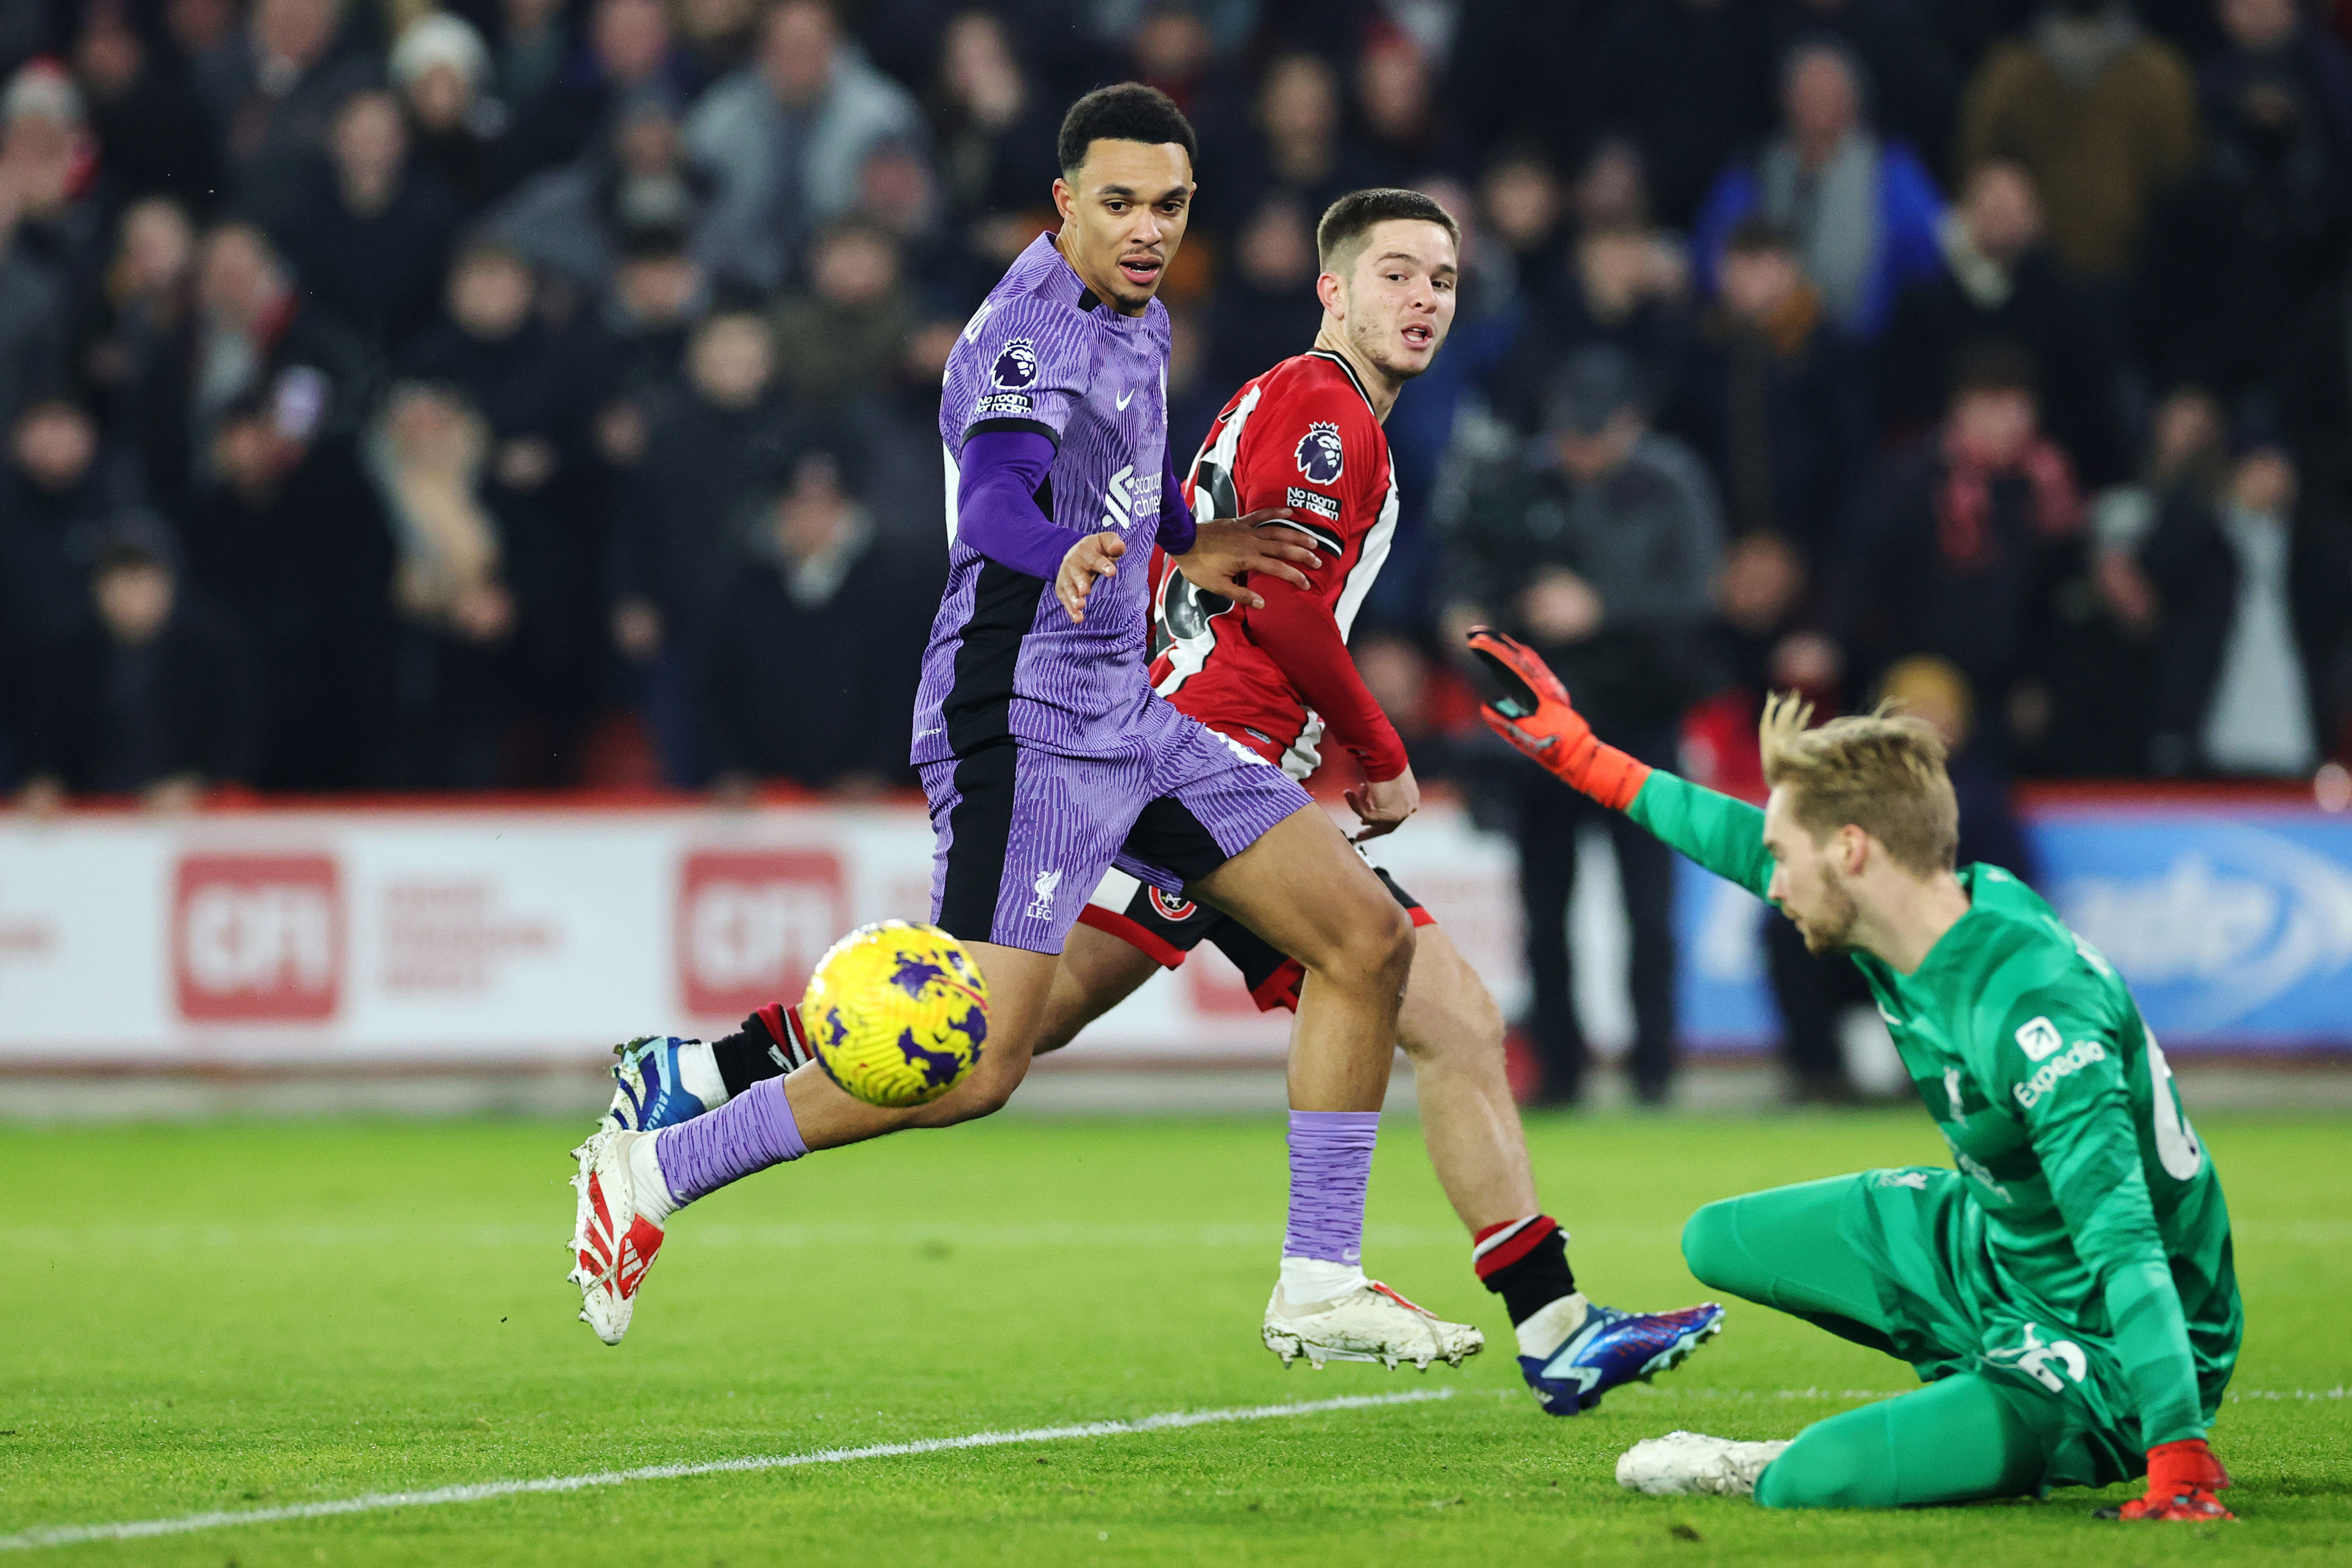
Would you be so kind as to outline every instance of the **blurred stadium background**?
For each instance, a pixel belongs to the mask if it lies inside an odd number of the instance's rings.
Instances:
[[[1466,278],[1452,343],[1389,422],[1404,500],[1396,553],[1357,627],[1356,654],[1437,798],[1381,855],[1439,914],[1517,1018],[1516,1079],[1531,1102],[1838,1103],[1901,1090],[1900,1069],[1843,966],[1809,960],[1751,899],[1673,864],[1488,742],[1453,649],[1468,620],[1492,618],[1547,652],[1607,735],[1718,788],[1753,792],[1760,694],[1793,685],[1831,711],[1899,695],[1953,738],[1969,857],[2018,868],[2124,970],[2200,1103],[2352,1099],[2352,72],[2343,13],[2294,0],[1049,0],[997,7],[906,0],[14,0],[0,27],[0,1061],[10,1114],[111,1116],[340,1106],[589,1108],[614,1038],[733,1026],[857,921],[923,911],[930,841],[904,759],[914,664],[944,564],[936,385],[950,334],[1049,214],[1055,125],[1078,91],[1131,76],[1173,93],[1202,132],[1199,207],[1171,277],[1173,443],[1189,453],[1232,388],[1312,336],[1313,220],[1337,193],[1385,182],[1438,193],[1465,221]],[[1284,1035],[1211,953],[1148,988],[1024,1093],[1042,1105],[1274,1107]],[[1581,576],[1561,543],[1569,517],[1661,541],[1654,581]]]

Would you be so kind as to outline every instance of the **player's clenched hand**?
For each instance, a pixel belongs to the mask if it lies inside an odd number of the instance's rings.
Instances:
[[[1369,782],[1345,790],[1345,801],[1362,821],[1362,827],[1352,837],[1352,841],[1360,843],[1394,831],[1419,808],[1418,784],[1410,767],[1394,779],[1376,783]]]
[[[2196,1521],[2235,1519],[2214,1494],[2232,1482],[2205,1439],[2196,1438],[2158,1445],[2147,1451],[2148,1491],[2105,1516],[2131,1520]]]
[[[1087,601],[1097,578],[1117,575],[1116,560],[1126,553],[1126,544],[1118,533],[1107,530],[1084,537],[1066,552],[1055,579],[1055,594],[1074,622],[1083,622]]]
[[[1193,585],[1251,609],[1264,608],[1264,599],[1244,586],[1242,579],[1253,571],[1270,574],[1302,589],[1312,586],[1298,567],[1317,568],[1321,562],[1306,533],[1279,525],[1293,516],[1288,507],[1268,507],[1234,518],[1204,520],[1198,525],[1193,549],[1171,559]]]

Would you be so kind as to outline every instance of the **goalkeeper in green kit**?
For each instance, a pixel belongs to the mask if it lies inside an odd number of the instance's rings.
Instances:
[[[1599,741],[1550,671],[1528,649],[1482,628],[1469,641],[1506,693],[1484,711],[1497,733],[1570,786],[1630,816],[1675,850],[1778,906],[1816,952],[1847,951],[1866,976],[1903,1060],[1958,1167],[1871,1171],[1731,1198],[1698,1209],[1682,1235],[1688,1265],[1702,1281],[1911,1362],[1928,1386],[1815,1423],[1789,1442],[1738,1442],[1682,1432],[1639,1444],[1619,1460],[1620,1483],[1643,1492],[1748,1494],[1770,1508],[1878,1508],[2017,1496],[2147,1475],[2148,1490],[2115,1511],[2125,1519],[2231,1519],[2215,1495],[2230,1479],[2206,1442],[2242,1332],[2228,1218],[2218,1177],[2179,1105],[2162,1052],[2114,969],[2011,873],[1987,864],[1954,869],[1958,813],[1939,738],[1924,721],[1889,715],[1842,717],[1815,729],[1793,697],[1768,703],[1760,730],[1769,801],[1763,810],[1651,768]]]

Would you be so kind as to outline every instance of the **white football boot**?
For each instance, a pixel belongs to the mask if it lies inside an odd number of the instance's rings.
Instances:
[[[655,1135],[606,1125],[572,1152],[579,1163],[579,1174],[571,1181],[576,1191],[575,1227],[571,1247],[575,1264],[566,1279],[581,1286],[583,1301],[580,1315],[607,1345],[618,1345],[629,1325],[635,1294],[665,1237],[663,1226],[639,1209],[629,1159],[630,1147],[640,1138]]]
[[[1368,1281],[1349,1293],[1331,1301],[1303,1304],[1287,1301],[1278,1283],[1269,1301],[1261,1331],[1264,1343],[1279,1356],[1286,1369],[1301,1354],[1318,1370],[1329,1360],[1378,1362],[1391,1370],[1404,1361],[1425,1372],[1432,1362],[1440,1359],[1455,1367],[1484,1347],[1485,1336],[1477,1328],[1440,1319],[1381,1282]]]
[[[1619,1458],[1615,1475],[1621,1487],[1651,1495],[1699,1495],[1751,1496],[1762,1470],[1790,1447],[1789,1441],[1739,1441],[1680,1430],[1640,1442]]]

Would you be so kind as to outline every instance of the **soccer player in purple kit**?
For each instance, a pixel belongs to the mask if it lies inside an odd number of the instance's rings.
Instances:
[[[987,1051],[969,1081],[929,1106],[887,1110],[853,1099],[811,1065],[754,1085],[706,1115],[648,1134],[608,1126],[580,1147],[572,1279],[583,1291],[583,1317],[608,1344],[619,1343],[672,1212],[722,1186],[778,1163],[905,1128],[945,1126],[998,1110],[1024,1076],[1066,933],[1108,867],[1233,915],[1306,969],[1289,1062],[1291,1202],[1271,1316],[1313,1322],[1359,1359],[1459,1362],[1484,1345],[1477,1329],[1437,1319],[1362,1272],[1360,1241],[1366,1185],[1413,938],[1408,917],[1328,817],[1284,772],[1172,708],[1151,691],[1147,666],[1150,548],[1156,542],[1201,589],[1259,608],[1246,576],[1268,573],[1304,588],[1316,555],[1278,508],[1196,524],[1181,497],[1168,446],[1164,396],[1170,324],[1155,295],[1189,219],[1195,136],[1172,101],[1132,82],[1088,93],[1065,117],[1054,195],[1063,225],[1025,250],[972,317],[950,356],[940,414],[951,484],[950,579],[926,653],[913,742],[936,835],[932,918],[965,943],[991,987]],[[1403,815],[1373,784],[1366,815]]]

